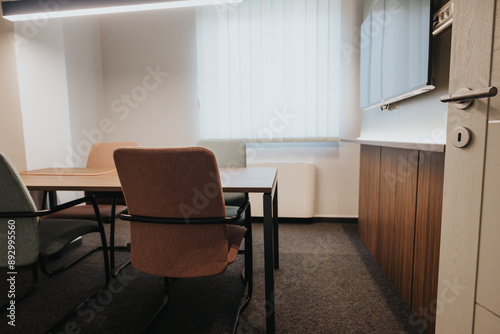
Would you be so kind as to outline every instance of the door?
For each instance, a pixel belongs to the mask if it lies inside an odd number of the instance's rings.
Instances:
[[[499,258],[500,250],[500,175],[500,127],[496,105],[500,105],[500,96],[477,99],[470,108],[461,111],[454,103],[449,103],[444,188],[439,279],[438,287],[436,333],[500,333],[500,262]],[[479,89],[494,85],[500,88],[500,0],[455,0],[453,27],[449,92],[453,93],[462,88]],[[457,127],[466,127],[472,131],[472,142],[466,148],[457,148],[452,144],[453,132]]]

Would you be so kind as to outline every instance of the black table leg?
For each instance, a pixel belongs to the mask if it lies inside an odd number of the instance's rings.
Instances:
[[[112,203],[110,223],[110,242],[109,240],[110,246],[110,264],[111,272],[112,276],[116,276],[114,271],[115,267],[115,244],[114,246],[115,240],[114,242],[115,236],[115,223],[116,217],[115,219],[116,211],[115,213],[116,207],[116,197],[112,197]]]
[[[276,183],[276,186],[273,201],[273,225],[274,247],[274,267],[275,269],[279,269],[279,244],[278,223],[278,186]]]
[[[53,208],[57,206],[58,205],[57,200],[57,195],[56,191],[50,191],[48,192],[49,204],[49,208]]]
[[[274,229],[273,226],[272,203],[271,193],[266,193],[263,195],[264,207],[264,247],[265,269],[265,285],[266,307],[266,333],[275,333],[275,305],[274,301],[275,296],[274,285],[274,248],[273,246],[274,242],[273,233]]]

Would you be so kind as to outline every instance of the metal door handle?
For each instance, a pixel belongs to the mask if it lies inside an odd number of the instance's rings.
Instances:
[[[455,94],[443,96],[440,100],[444,103],[452,102],[456,102],[456,107],[459,109],[466,109],[470,107],[473,103],[475,99],[496,96],[498,91],[496,86],[472,90],[469,88],[462,88],[458,90]]]

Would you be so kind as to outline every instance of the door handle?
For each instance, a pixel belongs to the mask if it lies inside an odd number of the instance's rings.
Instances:
[[[455,106],[459,109],[466,109],[470,107],[473,103],[475,99],[490,97],[496,96],[498,92],[497,88],[494,86],[490,87],[473,90],[469,88],[461,88],[455,93],[451,95],[441,96],[440,101],[444,103],[455,102]]]

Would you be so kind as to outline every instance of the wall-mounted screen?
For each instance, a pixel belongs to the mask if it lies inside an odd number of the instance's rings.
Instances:
[[[389,104],[430,90],[434,88],[431,84],[430,59],[431,31],[432,19],[431,11],[432,5],[431,0],[379,0],[364,21],[361,27],[360,99],[360,108],[364,110]]]

